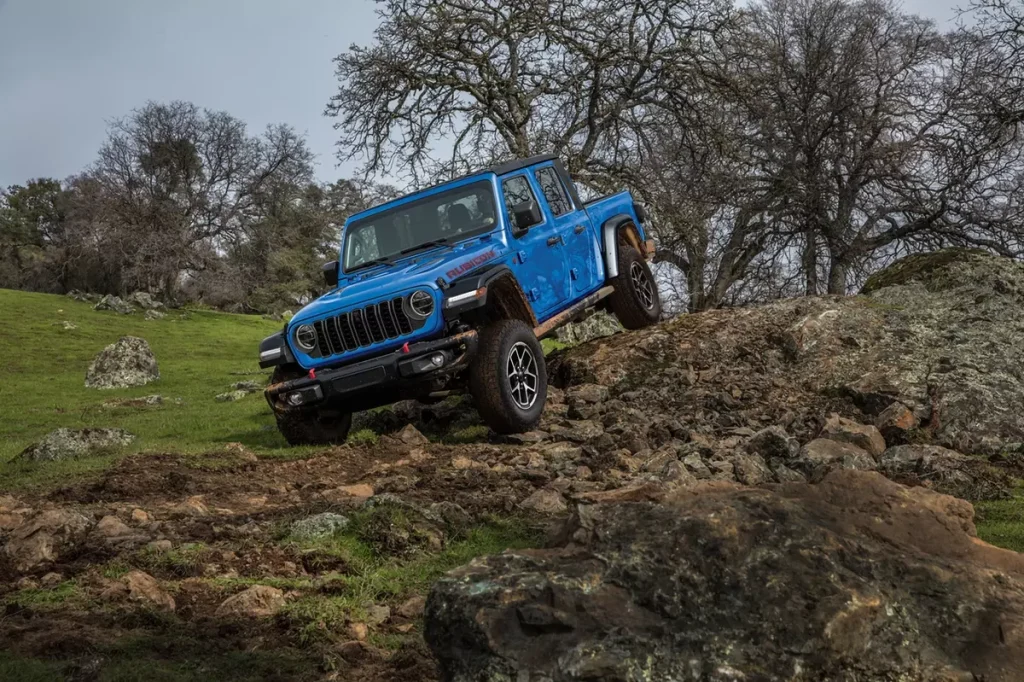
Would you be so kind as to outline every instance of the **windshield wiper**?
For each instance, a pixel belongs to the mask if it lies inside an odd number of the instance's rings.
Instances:
[[[399,252],[399,255],[404,255],[427,248],[435,246],[447,245],[449,241],[449,238],[442,238],[438,239],[427,241],[412,247],[410,247]]]
[[[361,269],[380,264],[386,264],[390,266],[395,264],[390,260],[391,256],[386,256],[366,261],[348,269],[347,273],[351,273]]]

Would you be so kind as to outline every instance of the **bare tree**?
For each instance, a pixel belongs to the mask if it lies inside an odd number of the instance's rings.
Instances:
[[[326,114],[337,118],[339,159],[363,158],[367,174],[406,170],[414,180],[453,174],[498,158],[554,151],[564,155],[575,172],[601,178],[604,166],[615,164],[619,137],[630,137],[627,121],[632,112],[686,95],[667,86],[683,81],[701,58],[701,44],[727,20],[728,6],[724,0],[631,0],[620,3],[586,0],[379,0],[381,22],[371,46],[353,46],[335,59],[339,88],[328,104]]]

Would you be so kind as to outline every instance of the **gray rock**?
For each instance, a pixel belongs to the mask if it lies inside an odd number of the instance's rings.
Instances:
[[[139,337],[125,336],[99,353],[89,366],[85,382],[87,388],[107,389],[131,387],[143,385],[160,378],[157,362],[147,342]]]
[[[216,395],[214,399],[218,402],[232,402],[240,400],[246,397],[251,392],[243,390],[235,390],[232,391]]]
[[[970,504],[920,488],[907,489],[870,472],[834,471],[819,485],[794,483],[777,490],[721,489],[711,494],[678,493],[661,503],[584,504],[544,552],[511,552],[479,559],[442,577],[431,589],[425,612],[425,638],[438,660],[441,678],[453,682],[484,680],[546,680],[552,682],[595,680],[706,680],[710,682],[806,680],[971,680],[1017,682],[1024,653],[1024,639],[1006,638],[995,647],[986,628],[964,625],[961,613],[989,613],[996,603],[999,623],[1024,623],[1024,566],[1018,557],[1003,556],[999,571],[991,569],[991,549],[976,542]]]
[[[556,337],[561,343],[570,344],[577,344],[612,335],[622,331],[622,326],[614,317],[600,310],[584,320],[561,327],[556,333]]]
[[[231,388],[236,391],[244,391],[248,393],[256,392],[261,390],[265,387],[258,382],[249,380],[247,381],[240,381],[233,384]]]
[[[781,458],[788,459],[796,455],[799,450],[799,443],[780,426],[770,426],[755,433],[746,444],[747,450],[754,454],[758,454],[765,458]]]
[[[107,310],[126,315],[134,313],[133,306],[119,297],[111,295],[107,295],[94,305],[94,310]]]
[[[876,469],[877,463],[871,455],[862,449],[847,443],[820,438],[812,441],[804,445],[793,465],[814,480],[819,480],[826,474],[835,469],[853,469],[865,471]]]
[[[537,490],[520,503],[520,507],[525,510],[547,515],[563,513],[568,509],[565,499],[558,491],[547,488],[543,488]]]
[[[135,440],[135,436],[121,429],[102,428],[98,429],[77,429],[59,428],[49,433],[41,440],[22,451],[18,457],[31,461],[59,461],[103,453],[112,449],[129,445]]]
[[[910,433],[919,426],[919,419],[907,406],[900,402],[894,402],[879,414],[876,420],[875,425],[885,440],[890,445],[897,445],[906,444]]]
[[[710,479],[712,476],[712,472],[698,454],[690,454],[683,457],[681,461],[688,471],[698,479]]]
[[[762,457],[758,455],[745,455],[741,454],[733,457],[732,460],[735,476],[737,481],[746,485],[759,485],[773,480],[774,476]]]
[[[145,310],[159,310],[165,307],[163,303],[155,299],[147,292],[139,291],[130,295],[125,299],[127,303],[137,306]]]
[[[330,536],[346,528],[350,522],[349,518],[340,514],[329,512],[324,512],[294,522],[290,528],[290,534],[294,537],[302,539],[315,539]]]
[[[596,384],[582,384],[577,386],[572,387],[565,392],[565,399],[568,401],[576,401],[584,403],[598,403],[603,402],[608,399],[609,391],[607,387]]]
[[[144,319],[148,321],[152,321],[164,319],[167,317],[166,313],[155,310],[147,310],[144,314]]]

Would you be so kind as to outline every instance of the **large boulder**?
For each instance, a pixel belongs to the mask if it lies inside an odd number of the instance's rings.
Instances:
[[[16,572],[25,572],[46,566],[75,549],[86,536],[93,523],[88,518],[73,510],[53,509],[40,512],[14,530],[3,549],[3,556]]]
[[[871,472],[843,470],[833,472],[820,484],[791,483],[770,491],[720,483],[674,492],[661,505],[643,502],[583,505],[551,549],[512,552],[476,560],[437,581],[427,601],[425,634],[446,680],[667,680],[748,681],[819,680],[1017,681],[1024,666],[1024,556],[987,546],[975,537],[970,504],[921,488],[905,488]]]
[[[1018,369],[1024,364],[1024,264],[981,252],[954,249],[907,259],[872,277],[862,296],[802,298],[778,301],[760,307],[714,310],[680,317],[650,328],[611,336],[568,349],[550,358],[548,370],[553,384],[565,388],[587,383],[608,387],[611,396],[651,416],[662,415],[678,418],[685,429],[722,436],[738,426],[758,431],[776,423],[804,444],[818,435],[831,412],[863,424],[878,424],[894,444],[926,438],[938,445],[970,454],[998,455],[1024,443],[1024,376]],[[870,447],[876,451],[881,442],[869,432]],[[908,410],[888,409],[898,402]]]
[[[147,342],[143,339],[126,335],[107,347],[97,355],[88,368],[85,384],[86,388],[111,389],[145,385],[160,378],[157,362]]]
[[[153,310],[159,310],[165,307],[163,303],[155,299],[147,292],[138,291],[126,297],[126,302],[148,311]]]
[[[135,439],[134,435],[121,429],[114,428],[80,429],[59,428],[47,434],[42,440],[21,451],[19,458],[32,461],[58,461],[77,458],[101,453],[131,444]]]

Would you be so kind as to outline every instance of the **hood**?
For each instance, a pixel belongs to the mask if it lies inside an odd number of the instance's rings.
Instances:
[[[474,264],[474,268],[497,258],[506,248],[499,240],[485,238],[471,240],[449,249],[440,248],[411,256],[390,266],[382,264],[359,271],[350,276],[343,275],[337,289],[322,296],[301,309],[292,319],[292,323],[319,319],[363,304],[406,293],[415,288],[427,288],[433,291],[439,290],[436,281],[440,276],[448,280],[447,274],[459,269],[493,251],[494,256]]]

